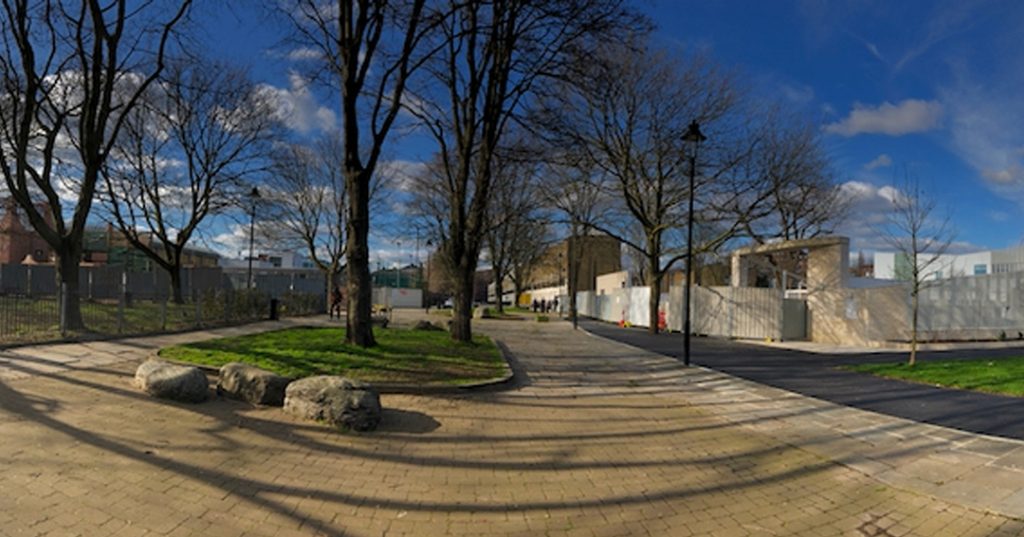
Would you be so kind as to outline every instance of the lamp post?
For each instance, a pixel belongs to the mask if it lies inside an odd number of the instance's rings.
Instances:
[[[254,186],[249,194],[251,201],[251,213],[249,245],[249,252],[247,278],[247,289],[252,289],[253,285],[252,273],[252,269],[254,253],[254,228],[257,202],[260,198],[260,194],[257,187]]]
[[[433,241],[431,239],[427,239],[426,243],[427,255],[425,270],[426,269],[425,281],[423,285],[423,290],[425,298],[426,307],[428,314],[431,303],[430,284],[431,249],[433,245]],[[423,268],[421,264],[421,272]]]
[[[693,240],[694,212],[694,189],[696,166],[696,157],[699,146],[706,138],[700,131],[698,122],[692,121],[682,139],[689,146],[693,146],[690,152],[689,203],[687,230],[687,245],[685,282],[686,288],[684,303],[684,365],[688,367],[690,363],[691,315],[690,311],[692,286],[691,285],[693,261],[692,263],[693,250],[692,246]]]
[[[400,277],[401,255],[401,242],[396,240],[396,245],[398,249],[399,254],[398,255],[398,262],[396,266],[395,275],[395,287],[396,289],[401,287],[400,282]]]

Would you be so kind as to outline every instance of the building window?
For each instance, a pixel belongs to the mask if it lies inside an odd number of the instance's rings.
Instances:
[[[935,279],[937,280],[942,278],[942,271],[935,271],[933,274],[933,279]]]
[[[974,275],[983,275],[987,274],[987,266],[984,264],[975,264],[974,267]]]

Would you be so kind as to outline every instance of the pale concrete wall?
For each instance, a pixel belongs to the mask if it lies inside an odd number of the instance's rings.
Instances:
[[[923,279],[928,281],[932,280],[975,275],[975,269],[976,265],[984,266],[984,274],[990,274],[994,272],[994,265],[1001,255],[1009,256],[1002,259],[1010,259],[1013,254],[1012,250],[1007,253],[987,251],[964,254],[945,254],[934,258],[926,253],[918,256],[918,265],[923,267],[928,264]],[[874,276],[878,279],[899,280],[896,268],[898,257],[905,258],[904,254],[895,252],[876,252],[874,260]],[[909,268],[909,261],[903,264]]]
[[[601,275],[596,278],[596,290],[598,295],[607,294],[614,290],[623,289],[629,285],[629,271],[619,271]]]
[[[811,341],[841,345],[878,346],[887,341],[904,339],[909,327],[909,311],[908,304],[909,288],[907,284],[899,283],[891,286],[859,289],[835,289],[820,291],[808,296],[808,333]]]
[[[848,265],[849,255],[849,240],[842,237],[837,244],[814,248],[808,252],[806,283],[809,294],[818,291],[846,287],[846,282],[849,275]]]
[[[922,339],[948,340],[953,339],[994,339],[1003,334],[1010,339],[1018,339],[1018,333],[1024,333],[1024,273],[1018,272],[956,278],[932,283],[921,291],[919,326]]]
[[[875,252],[873,264],[873,269],[874,277],[878,279],[888,280],[892,280],[896,279],[895,266],[895,252]]]

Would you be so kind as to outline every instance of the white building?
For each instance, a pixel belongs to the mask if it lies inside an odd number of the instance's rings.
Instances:
[[[1015,272],[1024,271],[1024,246],[1012,248],[977,252],[962,254],[945,254],[940,256],[926,268],[924,279],[929,280],[957,277]],[[878,279],[899,280],[910,280],[910,260],[905,254],[897,252],[876,252],[874,258],[874,277]],[[923,265],[933,258],[930,254],[919,255],[918,264]]]

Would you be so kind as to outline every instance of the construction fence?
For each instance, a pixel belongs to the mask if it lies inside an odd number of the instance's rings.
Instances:
[[[716,286],[694,286],[691,307],[691,326],[695,334],[743,339],[796,340],[804,339],[831,344],[877,346],[910,341],[911,333],[911,288],[908,282],[875,281],[866,286],[840,287],[804,293],[800,298],[786,298],[780,290],[767,288]],[[1024,340],[1024,272],[959,277],[926,282],[920,293],[918,335],[920,341],[979,341]],[[579,314],[608,322],[648,327],[650,320],[648,301],[651,292],[646,286],[611,290],[602,296],[589,291],[577,294]],[[668,330],[681,331],[686,289],[682,287],[673,287],[661,296],[658,321]]]
[[[784,321],[793,315],[784,317],[784,308],[787,302],[778,290],[759,288],[708,287],[694,286],[691,306],[691,325],[694,333],[712,336],[752,339],[782,339],[784,331],[789,328]],[[650,289],[646,286],[615,289],[601,296],[592,291],[577,293],[577,307],[580,315],[615,323],[647,327],[650,321],[649,307]],[[685,288],[673,286],[668,293],[662,293],[659,305],[659,317],[665,329],[682,331],[684,319]],[[789,329],[788,333],[792,339],[803,338],[802,330]],[[791,309],[800,305],[789,304]]]

